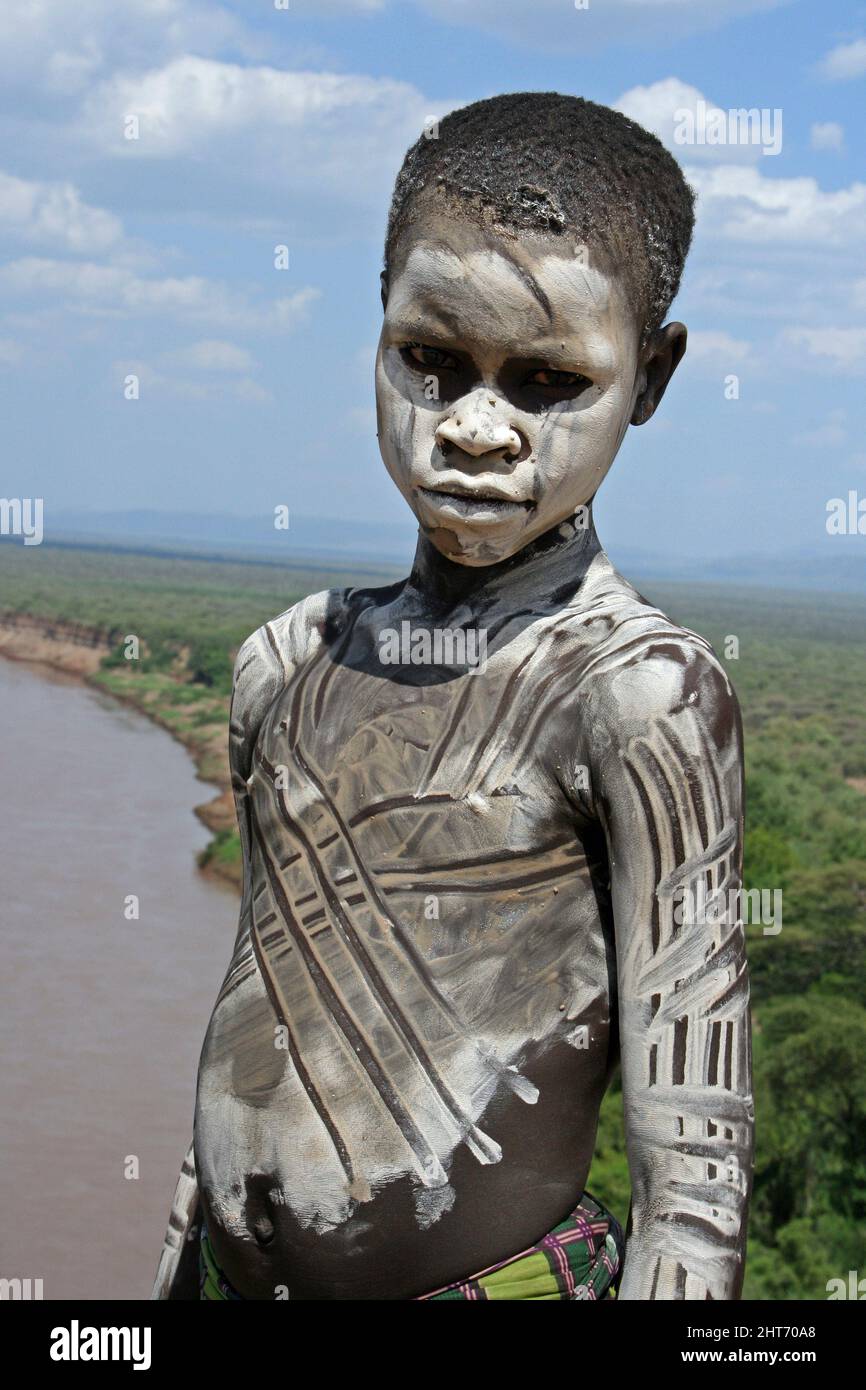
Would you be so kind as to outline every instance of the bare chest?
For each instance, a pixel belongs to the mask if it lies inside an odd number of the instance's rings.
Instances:
[[[232,1089],[234,1105],[257,1106],[256,1142],[302,1223],[341,1222],[356,1203],[402,1176],[417,1184],[419,1220],[432,1220],[452,1198],[447,1175],[454,1151],[464,1146],[482,1166],[501,1162],[503,1146],[482,1118],[498,1095],[533,1107],[539,1088],[520,1070],[523,1057],[558,1044],[605,1061],[608,1012],[605,938],[595,881],[594,845],[585,842],[544,761],[545,730],[530,702],[512,700],[513,671],[481,689],[482,675],[417,688],[334,665],[324,656],[307,664],[276,700],[262,726],[249,783],[252,835],[249,942],[256,975],[218,1006],[205,1052],[201,1097]],[[275,1105],[291,1118],[292,1144],[280,1145],[275,1126],[262,1111]]]

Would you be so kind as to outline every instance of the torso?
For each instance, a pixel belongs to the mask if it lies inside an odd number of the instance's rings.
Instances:
[[[380,617],[368,601],[349,601],[334,631],[292,669],[261,724],[248,785],[252,827],[251,880],[235,955],[212,1018],[202,1055],[196,1123],[197,1164],[211,1240],[228,1277],[246,1297],[357,1298],[412,1298],[530,1246],[570,1211],[583,1192],[594,1145],[598,1108],[615,1059],[612,932],[606,894],[608,873],[600,824],[568,790],[590,735],[581,725],[581,681],[630,637],[620,596],[594,607],[521,617],[512,639],[493,644],[486,671],[443,680],[403,667],[397,680],[361,655]]]

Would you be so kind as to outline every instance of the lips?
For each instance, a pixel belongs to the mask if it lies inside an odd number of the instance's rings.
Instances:
[[[461,516],[477,517],[485,514],[498,516],[515,515],[531,511],[534,504],[530,501],[511,498],[500,493],[476,491],[456,487],[431,489],[419,485],[418,491],[422,498],[438,510],[452,511]]]

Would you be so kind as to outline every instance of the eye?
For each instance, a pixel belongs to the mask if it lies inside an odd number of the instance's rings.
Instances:
[[[404,361],[411,367],[444,371],[449,370],[459,370],[460,364],[456,357],[447,351],[420,343],[407,343],[400,350]]]
[[[541,368],[531,372],[526,380],[526,385],[541,388],[548,391],[567,396],[577,394],[591,384],[590,380],[580,373],[563,371],[547,368]]]

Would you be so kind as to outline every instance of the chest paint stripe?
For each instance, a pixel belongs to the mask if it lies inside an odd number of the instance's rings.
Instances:
[[[390,897],[404,892],[431,894],[446,896],[450,893],[482,894],[487,893],[509,892],[527,887],[542,886],[553,880],[572,877],[578,867],[573,863],[541,870],[510,878],[499,877],[488,882],[461,879],[457,876],[439,880],[423,880],[416,883],[410,879],[390,886],[386,885],[383,891]]]
[[[368,1040],[347,1011],[321,965],[307,937],[293,916],[291,906],[271,859],[257,819],[253,811],[254,832],[270,883],[273,896],[287,931],[297,948],[315,987],[330,1016],[359,1060],[386,1108],[418,1162],[421,1173],[428,1182],[445,1182],[445,1173],[434,1150],[407,1111],[391,1082],[385,1074]],[[314,1094],[321,1106],[317,1091],[305,1088],[312,1101]],[[283,1006],[281,1014],[288,1028],[287,1011]]]
[[[377,880],[403,873],[422,878],[433,873],[465,872],[472,869],[497,868],[520,861],[538,861],[538,867],[559,868],[543,862],[561,851],[572,852],[566,855],[570,864],[584,858],[573,835],[559,837],[540,847],[467,857],[459,860],[424,864],[401,862],[395,866],[392,860],[386,866],[370,866]]]
[[[289,1055],[304,1089],[315,1111],[328,1133],[350,1185],[354,1182],[354,1171],[350,1154],[340,1132],[303,1061],[289,1018],[285,1003],[267,960],[267,953],[259,949],[254,916],[251,934],[252,950],[271,1003],[277,1018],[286,1031]],[[259,840],[259,827],[251,807],[251,821],[254,836]]]
[[[281,816],[287,828],[303,847],[324,900],[366,986],[421,1069],[427,1082],[435,1092],[477,1158],[483,1163],[496,1162],[500,1156],[499,1147],[473,1123],[442,1080],[433,1061],[365,947],[304,830],[290,812],[284,793],[273,786],[274,792]],[[273,785],[276,771],[260,751],[257,758]],[[303,764],[303,771],[326,801],[326,796],[309,768]],[[281,904],[291,911],[280,883]],[[344,834],[336,810],[329,806],[332,816]],[[332,1011],[336,995],[331,991],[326,997]],[[465,1031],[463,1023],[454,1015],[461,1037]],[[399,1107],[400,1103],[395,1092],[391,1092],[392,1101]],[[294,749],[294,758],[302,762],[299,750]],[[314,981],[321,989],[319,977],[314,974]]]
[[[393,938],[403,951],[417,978],[427,991],[430,998],[442,1011],[460,1037],[479,1051],[487,1065],[493,1069],[504,1083],[523,1097],[527,1087],[525,1079],[479,1048],[477,1042],[467,1031],[464,1023],[451,1002],[439,989],[425,962],[406,933],[400,921],[390,910],[354,841],[349,829],[329,794],[322,777],[316,774],[298,747],[294,747],[293,755],[303,774],[314,787],[338,829],[346,852],[353,864],[360,884],[366,890],[370,904],[391,930]],[[284,814],[289,814],[285,796],[281,794],[278,801]],[[333,894],[339,905],[339,894]],[[275,769],[270,769],[272,781]]]
[[[379,814],[385,814],[393,810],[412,810],[416,809],[425,810],[432,804],[452,803],[454,799],[450,793],[433,793],[426,796],[409,797],[401,796],[385,799],[371,804],[353,815],[347,823],[353,829],[365,821]]]

